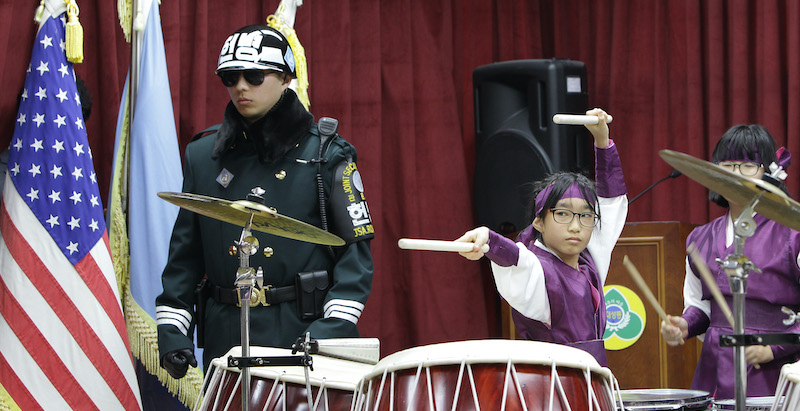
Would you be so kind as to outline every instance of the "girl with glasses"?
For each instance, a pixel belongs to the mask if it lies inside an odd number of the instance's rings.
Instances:
[[[753,235],[745,240],[743,253],[761,272],[749,273],[745,301],[745,334],[766,333],[797,333],[800,329],[797,324],[785,325],[782,321],[788,317],[780,311],[783,305],[797,312],[800,306],[800,233],[755,213],[756,228]],[[712,393],[718,399],[735,398],[734,353],[732,348],[719,346],[719,336],[735,334],[691,260],[687,258],[687,264],[684,288],[684,313],[680,316],[669,316],[669,323],[662,322],[661,333],[669,345],[674,346],[691,337],[699,336],[704,342],[691,388]],[[776,145],[770,133],[761,125],[737,125],[725,132],[713,151],[712,162],[732,172],[760,180],[772,163],[785,168],[790,164],[790,154],[783,147],[776,152]],[[714,277],[718,287],[731,306],[733,297],[727,276],[716,259],[723,260],[735,252],[733,221],[739,217],[747,204],[736,204],[711,191],[708,199],[729,210],[725,214],[702,226],[695,228],[687,239],[687,245],[693,243]],[[774,396],[782,365],[800,360],[800,345],[772,346],[752,345],[745,348],[745,356],[747,363],[747,397]],[[786,192],[785,185],[780,181],[780,188]]]
[[[592,354],[602,366],[608,366],[603,340],[606,318],[603,288],[608,271],[612,250],[623,229],[627,213],[627,191],[616,146],[609,138],[606,112],[596,108],[585,113],[599,117],[598,125],[585,125],[593,135],[595,147],[597,185],[583,175],[567,172],[558,172],[537,183],[533,202],[530,208],[533,212],[532,224],[522,231],[515,242],[485,227],[480,227],[467,232],[456,241],[474,243],[473,251],[459,254],[473,261],[485,256],[480,247],[487,243],[490,249],[485,255],[490,259],[496,285],[500,294],[511,306],[514,323],[521,336],[526,339],[564,344],[582,349]]]

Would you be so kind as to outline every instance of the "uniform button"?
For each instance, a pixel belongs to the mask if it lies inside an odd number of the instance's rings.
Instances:
[[[266,257],[270,257],[274,254],[274,250],[270,247],[264,247],[263,252]]]
[[[275,177],[280,180],[282,180],[286,177],[287,173],[283,170],[282,170],[275,174]]]

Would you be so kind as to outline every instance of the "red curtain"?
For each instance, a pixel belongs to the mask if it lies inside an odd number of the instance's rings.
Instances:
[[[338,2],[307,0],[298,11],[295,26],[309,61],[311,112],[340,119],[340,133],[356,145],[377,234],[372,246],[376,265],[374,289],[360,324],[363,336],[380,337],[384,354],[427,343],[499,336],[495,292],[485,262],[473,263],[451,253],[403,251],[396,247],[398,237],[454,239],[473,226],[472,183],[475,156],[471,75],[475,67],[497,61],[559,57],[582,61],[588,68],[590,105],[603,107],[616,118],[610,130],[618,143],[631,196],[672,171],[657,153],[666,147],[707,160],[718,137],[734,123],[762,123],[772,132],[778,143],[800,154],[797,111],[800,92],[800,3],[788,0],[627,1],[615,0],[467,0],[449,1],[407,0],[343,0]],[[220,46],[229,33],[243,25],[261,22],[276,9],[279,1],[164,0],[161,9],[176,123],[183,148],[194,133],[220,121],[228,94],[213,73]],[[87,126],[102,194],[108,191],[116,121],[130,50],[119,27],[115,1],[79,0],[85,35],[86,61],[75,69],[87,83],[95,103]],[[35,30],[32,18],[38,0],[0,2],[0,78],[6,86],[0,100],[1,145],[9,143],[16,115],[16,95],[22,85]],[[684,177],[667,181],[632,205],[628,221],[674,220],[699,224],[723,212],[707,202],[705,188]],[[800,189],[800,178],[791,168],[788,186],[794,194]]]

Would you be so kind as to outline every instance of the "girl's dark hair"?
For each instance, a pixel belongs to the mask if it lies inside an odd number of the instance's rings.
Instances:
[[[583,197],[587,199],[591,210],[600,217],[600,211],[596,207],[598,199],[594,182],[582,174],[562,171],[563,172],[556,172],[534,183],[534,191],[529,204],[528,211],[528,218],[531,223],[538,216],[544,218],[548,210],[554,207],[562,197],[564,193],[573,183],[577,182]],[[544,200],[541,212],[536,216],[535,213],[537,208],[536,199],[540,192],[552,184],[553,188]],[[541,234],[537,232],[537,239],[541,239]]]
[[[717,163],[724,161],[748,159],[754,162],[758,162],[767,169],[772,162],[777,162],[776,153],[776,144],[773,138],[766,128],[759,124],[746,125],[740,124],[732,127],[725,132],[716,145],[712,154],[712,162]],[[716,192],[709,190],[709,200],[722,207],[729,207],[728,201]],[[788,194],[785,184],[782,181],[778,187]]]

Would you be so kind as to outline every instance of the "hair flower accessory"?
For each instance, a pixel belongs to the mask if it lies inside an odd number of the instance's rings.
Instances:
[[[781,167],[785,170],[790,166],[791,162],[791,153],[785,147],[781,147],[776,151],[777,165]]]

